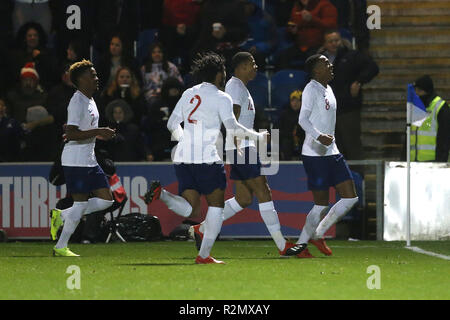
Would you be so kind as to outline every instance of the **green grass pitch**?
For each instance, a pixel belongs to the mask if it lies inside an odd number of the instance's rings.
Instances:
[[[13,242],[0,244],[0,299],[103,299],[202,300],[214,299],[237,300],[246,299],[257,300],[350,299],[450,299],[450,261],[413,252],[404,248],[405,242],[345,241],[327,241],[334,255],[326,258],[314,247],[309,248],[315,259],[280,258],[272,240],[224,240],[216,242],[213,251],[213,257],[226,261],[227,265],[195,265],[194,260],[196,252],[193,242],[174,242],[170,241],[139,243],[120,243],[85,245],[77,244],[70,245],[71,250],[83,256],[78,258],[55,258],[51,256],[52,242]],[[413,246],[445,255],[450,255],[450,241],[430,242],[412,242]],[[65,272],[70,265],[79,266],[81,289],[68,289],[66,283],[71,274]],[[367,280],[372,274],[366,271],[371,264],[380,267],[380,289],[367,289]]]

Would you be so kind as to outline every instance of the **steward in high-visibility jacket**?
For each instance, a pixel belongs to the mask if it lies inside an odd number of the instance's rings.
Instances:
[[[411,161],[415,161],[432,162],[430,161],[447,162],[449,159],[450,143],[450,109],[445,100],[435,94],[433,84],[431,78],[427,76],[424,76],[415,81],[416,92],[424,104],[429,115],[420,127],[412,126],[410,140],[411,146],[410,153]]]

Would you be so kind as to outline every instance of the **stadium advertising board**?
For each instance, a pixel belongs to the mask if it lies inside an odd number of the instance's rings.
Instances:
[[[0,164],[0,228],[5,230],[10,238],[49,239],[49,209],[54,208],[58,200],[66,196],[66,186],[56,187],[47,181],[51,164],[28,164]],[[134,212],[147,213],[158,217],[161,223],[163,234],[167,235],[185,219],[170,212],[162,202],[158,201],[148,206],[144,202],[143,197],[152,180],[160,180],[165,189],[173,193],[178,193],[178,184],[173,167],[169,164],[155,164],[133,163],[121,164],[117,163],[117,173],[127,193],[129,200],[124,209],[123,214]],[[307,190],[306,181],[306,175],[301,164],[281,164],[277,175],[268,176],[268,181],[272,191],[275,207],[278,212],[283,234],[290,237],[298,237],[306,219],[307,214],[313,205],[312,194]],[[261,238],[270,236],[259,214],[258,203],[255,197],[251,206],[223,223],[221,237]],[[234,181],[228,180],[225,199],[232,197],[234,192]],[[206,213],[206,200],[202,198],[202,216],[194,221],[202,221]],[[334,237],[335,233],[334,225],[325,235]],[[335,193],[332,189],[330,196],[335,201]],[[229,169],[227,165],[227,177],[229,177]]]

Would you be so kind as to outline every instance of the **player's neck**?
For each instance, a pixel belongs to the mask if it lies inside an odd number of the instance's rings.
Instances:
[[[312,79],[318,82],[326,88],[327,88],[328,84],[328,81],[326,79],[314,78]]]
[[[242,81],[243,82],[246,87],[247,85],[247,84],[249,81],[249,79],[243,74],[235,73],[234,76],[235,77]]]
[[[78,88],[79,91],[89,99],[91,99],[93,95],[93,94],[94,93],[89,90],[84,89],[80,88]]]

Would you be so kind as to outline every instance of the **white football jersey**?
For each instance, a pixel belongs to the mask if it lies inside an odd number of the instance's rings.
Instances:
[[[237,120],[240,124],[249,129],[253,129],[254,125],[255,113],[255,109],[253,100],[248,90],[244,84],[240,79],[233,76],[227,83],[225,88],[225,92],[229,94],[233,100],[233,104],[240,105],[241,107],[239,118]],[[231,138],[227,136],[226,141],[226,150],[232,150],[236,148],[234,143],[234,139],[232,136]],[[253,140],[246,139],[241,141],[240,147],[243,148],[250,146],[256,146]]]
[[[311,80],[306,86],[302,94],[302,104],[300,114],[305,110],[311,110],[311,115],[309,119],[313,126],[319,131],[324,134],[328,134],[334,136],[335,132],[336,116],[337,105],[335,97],[331,87],[328,84],[327,88],[315,80]],[[330,146],[325,146],[309,134],[306,133],[302,149],[302,154],[308,156],[326,156],[338,154],[340,153],[334,139]]]
[[[211,163],[221,161],[217,151],[216,143],[219,136],[222,122],[234,117],[232,107],[232,99],[228,94],[220,90],[214,85],[210,83],[204,82],[185,91],[174,109],[173,114],[182,119],[184,124],[183,136],[177,145],[175,153],[172,160],[177,163]]]
[[[98,128],[99,113],[95,102],[93,98],[90,99],[77,90],[72,97],[68,106],[68,116],[67,125],[77,126],[79,130],[84,131]],[[98,165],[94,150],[96,137],[79,141],[69,141],[64,147],[61,158],[61,162],[63,166],[86,167],[94,167]]]

